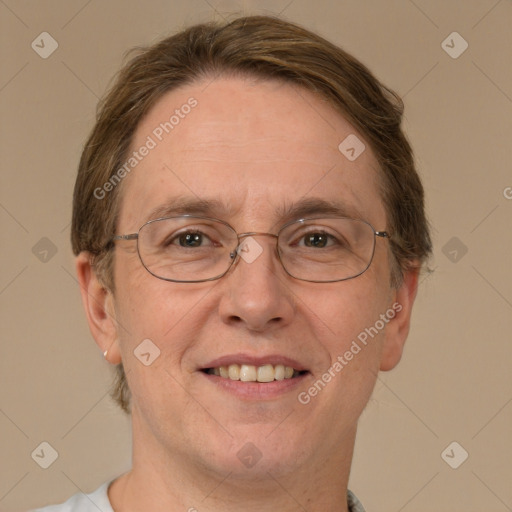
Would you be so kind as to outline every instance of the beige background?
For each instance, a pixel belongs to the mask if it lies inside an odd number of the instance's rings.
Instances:
[[[107,396],[112,373],[89,334],[79,298],[69,241],[72,188],[81,147],[93,121],[96,104],[128,47],[151,42],[190,23],[224,17],[232,13],[276,13],[314,29],[354,54],[406,99],[406,128],[413,144],[426,189],[435,245],[434,273],[423,279],[404,360],[394,372],[381,374],[373,398],[361,420],[350,485],[370,512],[476,511],[497,512],[512,510],[512,371],[512,222],[511,121],[512,111],[512,4],[509,0],[321,1],[292,0],[256,1],[241,0],[45,1],[1,0],[0,4],[2,65],[0,70],[1,168],[0,220],[2,253],[0,284],[2,339],[0,362],[0,510],[16,510],[61,500],[80,490],[89,492],[130,467],[130,424]],[[44,440],[58,451],[58,459],[46,470],[37,465],[30,453]],[[455,440],[470,454],[458,470],[447,466],[440,453]],[[60,46],[51,56],[43,60],[30,46],[42,31],[50,33]],[[440,45],[455,30],[470,44],[467,50],[455,60]]]

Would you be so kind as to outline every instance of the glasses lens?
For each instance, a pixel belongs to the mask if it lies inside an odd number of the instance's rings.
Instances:
[[[282,263],[288,273],[295,278],[311,281],[319,281],[324,282],[344,280],[357,276],[365,271],[370,265],[373,255],[375,243],[374,230],[369,224],[361,220],[338,218],[325,219],[307,219],[290,224],[281,231],[279,238],[279,250]]]
[[[139,252],[142,263],[150,273],[160,278],[173,281],[191,282],[212,279],[221,275],[227,271],[232,261],[230,254],[237,247],[237,235],[227,224],[215,220],[199,217],[177,217],[151,221],[145,224],[139,232]]]
[[[183,216],[174,218],[158,219],[147,223],[139,230],[138,245],[139,254],[143,264],[150,273],[162,279],[179,282],[195,282],[215,279],[222,276],[229,268],[233,261],[232,255],[238,246],[237,233],[223,221],[201,217]],[[286,271],[295,278],[309,281],[322,282],[340,281],[358,276],[368,268],[373,256],[375,244],[374,230],[369,224],[361,220],[338,218],[324,218],[322,219],[304,219],[285,226],[279,233],[278,244],[280,259]]]

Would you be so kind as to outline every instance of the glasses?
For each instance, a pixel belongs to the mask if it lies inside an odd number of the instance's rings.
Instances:
[[[114,236],[111,242],[123,240],[137,240],[137,250],[142,264],[150,274],[160,279],[173,282],[190,283],[216,280],[224,276],[240,257],[250,263],[260,255],[263,249],[252,236],[268,236],[276,238],[277,255],[286,273],[297,280],[322,283],[343,281],[359,276],[369,268],[375,251],[375,237],[391,238],[386,231],[376,231],[367,221],[342,217],[316,218],[305,218],[285,224],[277,234],[256,232],[238,233],[227,223],[218,219],[191,215],[161,218],[144,223],[136,233]]]

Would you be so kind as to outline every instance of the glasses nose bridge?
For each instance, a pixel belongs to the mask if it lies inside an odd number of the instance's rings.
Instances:
[[[277,234],[265,232],[247,232],[243,233],[238,233],[236,234],[238,242],[235,251],[230,254],[233,259],[232,264],[239,261],[239,258],[235,258],[235,256],[239,256],[242,244],[245,238],[256,236],[268,236],[276,239],[276,248],[277,246],[277,242],[280,236]],[[279,254],[278,255],[278,259],[281,261]]]
[[[279,238],[279,236],[280,235],[266,232],[246,232],[244,233],[238,233],[236,234],[238,241],[237,247],[236,250],[238,251],[240,248],[245,238],[256,236],[267,236],[272,237],[276,239],[276,248],[277,246],[277,242]]]
[[[244,233],[237,233],[237,236],[239,244],[244,238],[254,236],[269,236],[278,239],[279,235],[277,234],[270,233],[266,232],[248,232]]]

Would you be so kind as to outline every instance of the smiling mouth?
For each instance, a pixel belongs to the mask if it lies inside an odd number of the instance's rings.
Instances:
[[[258,366],[247,364],[231,364],[228,366],[223,366],[212,368],[208,368],[201,370],[205,373],[217,376],[221,378],[245,382],[257,382],[264,383],[296,378],[309,372],[296,370],[294,368],[280,364],[275,365],[269,364]]]

